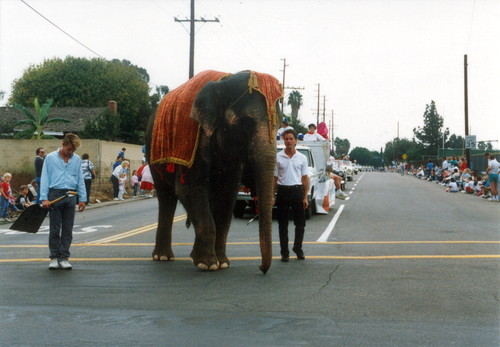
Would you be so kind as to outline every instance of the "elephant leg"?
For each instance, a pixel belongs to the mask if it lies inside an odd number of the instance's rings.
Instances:
[[[226,254],[226,247],[228,234],[232,218],[232,211],[233,211],[236,199],[236,194],[240,185],[241,173],[238,173],[238,169],[239,165],[234,165],[234,167],[229,167],[219,173],[217,180],[217,185],[215,191],[213,192],[212,211],[214,218],[216,229],[216,234],[215,249],[220,266],[220,268],[227,268],[230,266],[230,262]]]
[[[208,199],[207,188],[200,186],[191,186],[188,188],[184,188],[182,192],[177,192],[178,196],[186,210],[189,218],[195,230],[195,241],[192,251],[190,255],[195,266],[203,270],[216,270],[220,267],[216,256],[214,244],[215,244],[215,225],[210,210]]]
[[[156,189],[159,206],[158,223],[155,248],[152,254],[153,260],[158,261],[167,261],[174,260],[174,255],[172,249],[172,226],[178,199],[171,185],[163,183],[165,184],[159,184]]]

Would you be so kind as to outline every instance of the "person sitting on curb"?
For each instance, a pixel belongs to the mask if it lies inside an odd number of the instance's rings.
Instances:
[[[15,203],[16,208],[21,211],[25,210],[25,209],[33,204],[30,200],[28,196],[29,189],[27,185],[22,185],[20,188],[20,193],[18,197],[16,198]]]

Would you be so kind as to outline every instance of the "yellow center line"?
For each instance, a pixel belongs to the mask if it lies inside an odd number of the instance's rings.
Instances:
[[[500,259],[500,255],[486,254],[481,254],[477,255],[394,255],[372,256],[307,256],[307,260],[315,259],[326,260],[405,260],[440,259]],[[129,258],[71,258],[72,262],[86,261],[91,262],[97,261],[106,262],[133,261],[152,261],[152,257],[133,257]],[[46,262],[47,258],[34,258],[30,259],[0,259],[0,263],[32,262]],[[258,261],[262,259],[259,257],[231,257],[230,261]],[[177,261],[192,261],[192,259],[187,257],[174,258]],[[279,259],[282,257],[273,257],[274,261]]]
[[[304,244],[315,245],[372,245],[411,244],[494,244],[500,244],[500,241],[474,241],[469,241],[361,241],[339,242],[303,242]],[[120,247],[133,246],[154,246],[156,243],[115,243],[111,244],[107,242],[127,237],[144,232],[156,228],[156,224],[151,224],[153,225],[132,230],[128,232],[116,235],[115,236],[90,242],[78,243],[73,244],[72,247],[84,247],[97,246],[101,247],[106,246]],[[44,248],[48,246],[44,244],[45,245],[0,245],[0,248]],[[246,241],[244,242],[228,242],[227,245],[259,245],[259,241]],[[172,243],[172,246],[192,246],[194,242],[188,242],[186,243]],[[280,243],[276,241],[271,243],[275,245]],[[185,219],[185,216],[181,219]]]
[[[156,229],[159,223],[154,223],[152,224],[135,229],[119,234],[108,237],[101,239],[88,242],[83,244],[84,245],[100,244],[110,242],[116,241],[122,239],[136,235],[149,231]],[[175,217],[172,222],[177,222],[183,220],[187,218],[186,214]]]

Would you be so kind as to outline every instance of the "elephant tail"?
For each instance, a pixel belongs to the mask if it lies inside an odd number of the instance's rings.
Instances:
[[[189,229],[191,225],[191,222],[188,216],[186,219],[186,224],[185,222],[186,228],[187,228]]]

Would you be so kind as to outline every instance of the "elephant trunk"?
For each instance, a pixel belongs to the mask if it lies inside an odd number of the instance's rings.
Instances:
[[[276,157],[275,154],[275,149],[273,148],[272,152],[263,157],[262,151],[260,154],[259,163],[256,175],[256,186],[258,199],[259,215],[259,236],[262,259],[262,263],[260,266],[260,270],[265,274],[270,268],[272,260],[272,214],[274,169]]]

